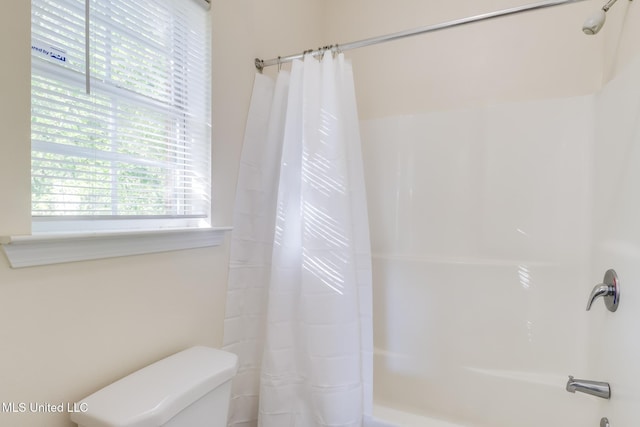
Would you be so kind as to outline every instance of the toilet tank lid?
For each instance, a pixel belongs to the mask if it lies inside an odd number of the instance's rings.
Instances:
[[[237,355],[224,351],[202,346],[196,346],[175,354],[143,368],[107,386],[82,400],[77,406],[81,410],[72,413],[71,420],[77,424],[89,427],[156,427],[165,423],[185,408],[209,392],[231,379],[237,371]]]

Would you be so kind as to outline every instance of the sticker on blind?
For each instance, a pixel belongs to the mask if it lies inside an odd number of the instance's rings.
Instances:
[[[38,55],[49,58],[57,62],[62,63],[67,63],[67,55],[66,51],[60,48],[53,46],[49,44],[37,41],[32,41],[32,47],[31,45],[32,52]]]

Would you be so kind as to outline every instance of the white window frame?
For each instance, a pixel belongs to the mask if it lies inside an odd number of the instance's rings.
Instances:
[[[32,234],[28,236],[18,236],[0,237],[0,242],[10,263],[11,267],[15,268],[96,259],[214,246],[219,245],[223,242],[225,232],[230,231],[230,227],[210,227],[211,212],[209,208],[206,218],[194,217],[177,218],[167,217],[127,217],[116,219],[98,217],[89,219],[79,219],[72,217],[32,217]],[[209,0],[193,0],[203,3],[209,8]]]
[[[156,253],[179,250],[202,248],[221,245],[224,241],[225,233],[231,230],[230,226],[216,228],[184,229],[175,229],[143,231],[127,231],[100,233],[52,233],[36,235],[0,237],[0,242],[12,268],[33,267],[53,264]]]

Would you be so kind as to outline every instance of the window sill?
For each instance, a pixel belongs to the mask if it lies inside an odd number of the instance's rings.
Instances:
[[[230,231],[232,227],[217,227],[213,228],[156,230],[152,231],[134,231],[87,233],[54,233],[20,236],[0,237],[0,242],[12,268],[18,268],[115,257],[136,255],[215,246],[220,245],[224,241],[225,232]]]

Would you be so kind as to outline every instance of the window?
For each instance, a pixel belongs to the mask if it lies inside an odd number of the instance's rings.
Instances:
[[[171,227],[196,227],[208,224],[210,213],[210,18],[201,0],[32,0],[32,214],[34,231],[90,231],[116,229],[153,229]]]

